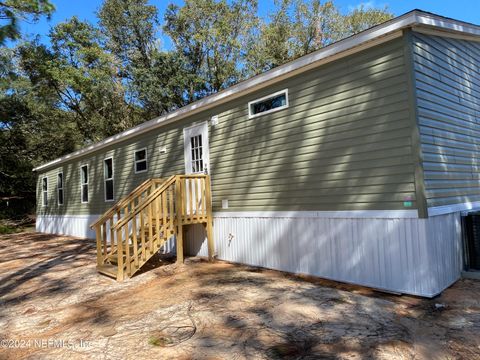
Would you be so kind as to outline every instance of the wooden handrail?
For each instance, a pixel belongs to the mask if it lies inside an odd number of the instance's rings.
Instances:
[[[144,201],[136,207],[134,211],[129,214],[114,225],[113,229],[116,230],[122,227],[130,221],[143,210],[165,190],[175,182],[177,176],[174,175],[169,178],[159,187],[152,192],[148,197],[144,199]]]
[[[128,194],[127,196],[120,200],[115,204],[108,210],[97,220],[89,227],[93,229],[96,226],[104,222],[110,218],[110,217],[130,203],[132,199],[131,198],[136,196],[139,192],[140,194],[146,190],[154,183],[160,183],[164,181],[161,179],[148,179],[142,183]]]
[[[201,174],[191,174],[189,175],[177,175],[178,178],[182,179],[186,178],[187,179],[191,178],[192,179],[203,178],[207,178],[208,176],[209,175]]]

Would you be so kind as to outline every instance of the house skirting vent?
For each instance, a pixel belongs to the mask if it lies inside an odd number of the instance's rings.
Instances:
[[[476,213],[471,213],[463,217],[464,234],[464,238],[466,263],[467,270],[480,270],[480,212],[474,212]]]

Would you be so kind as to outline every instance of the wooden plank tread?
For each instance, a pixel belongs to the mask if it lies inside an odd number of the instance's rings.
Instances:
[[[108,276],[112,277],[116,279],[117,275],[117,266],[112,265],[108,264],[105,264],[97,266],[97,270],[98,272]]]

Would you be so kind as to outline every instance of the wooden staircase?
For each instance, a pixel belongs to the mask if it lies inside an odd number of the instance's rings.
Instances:
[[[213,259],[214,248],[213,241],[210,179],[208,175],[174,175],[165,180],[159,179],[150,179],[141,184],[127,196],[118,202],[95,222],[90,227],[96,231],[97,257],[97,268],[98,272],[115,278],[120,281],[134,274],[173,237],[176,242],[177,262],[183,262],[183,234],[184,226],[192,224],[203,224],[206,228],[208,246],[209,260]]]

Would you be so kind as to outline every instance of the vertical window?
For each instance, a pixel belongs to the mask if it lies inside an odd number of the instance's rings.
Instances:
[[[63,205],[64,201],[64,190],[63,192],[64,184],[63,174],[61,171],[57,176],[57,197],[58,205]]]
[[[48,204],[48,179],[47,177],[43,177],[42,180],[42,204],[43,206],[47,206]]]
[[[267,96],[250,102],[248,103],[249,117],[250,118],[256,117],[262,115],[281,110],[288,107],[288,90],[286,89]]]
[[[147,149],[146,148],[139,150],[135,151],[134,157],[135,165],[135,173],[139,173],[147,171],[148,167],[147,166]]]
[[[204,168],[203,163],[203,156],[202,139],[202,135],[200,134],[190,138],[191,151],[192,171],[194,173],[198,173],[203,172]]]
[[[113,201],[114,199],[113,166],[113,158],[108,158],[104,160],[104,177],[105,201]]]
[[[81,166],[80,170],[81,174],[81,202],[84,203],[88,203],[88,181],[89,183],[88,174],[88,165],[83,165],[85,166]]]

